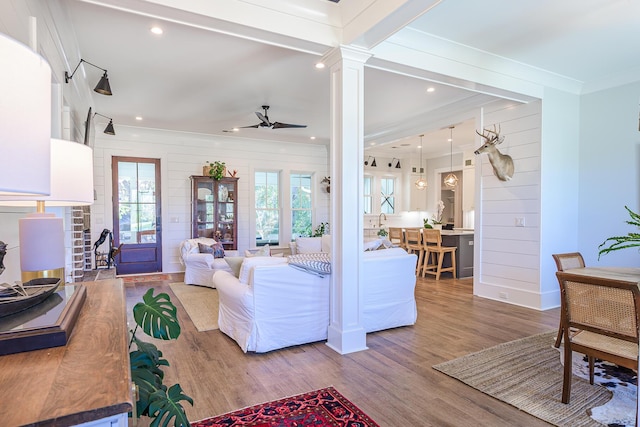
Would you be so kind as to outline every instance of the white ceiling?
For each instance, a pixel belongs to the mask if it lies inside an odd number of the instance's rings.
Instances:
[[[379,0],[342,0],[338,5],[324,0],[271,0],[268,4],[261,0],[237,0],[227,9],[195,2],[124,0],[85,1],[61,0],[77,40],[79,52],[67,52],[71,70],[81,58],[108,70],[113,97],[92,94],[93,110],[113,119],[115,127],[129,125],[228,136],[329,144],[329,71],[316,69],[313,65],[332,47],[316,34],[315,22],[308,26],[308,35],[292,42],[296,10],[286,9],[293,29],[280,36],[268,24],[273,9],[305,5],[308,16],[314,7],[326,14],[330,36],[337,37],[336,16],[351,17],[342,35],[350,34],[365,14],[349,8],[368,3],[370,12]],[[452,57],[460,50],[476,52],[480,59],[495,58],[534,69],[584,86],[635,72],[640,79],[640,2],[636,0],[541,0],[526,3],[503,0],[434,0],[408,26],[387,36],[408,40],[417,33],[448,44]],[[415,151],[419,133],[425,133],[425,157],[449,154],[448,125],[455,124],[454,152],[474,144],[475,123],[459,111],[470,111],[498,98],[487,94],[369,67],[365,68],[365,147],[375,144],[379,152]],[[225,130],[259,123],[255,113],[264,104],[270,105],[269,118],[273,121],[308,125],[303,129],[245,129],[229,134]],[[89,82],[97,82],[103,72],[85,64],[78,72],[85,72]],[[397,1],[406,10],[426,2],[418,0]],[[231,23],[235,10],[253,12],[234,18],[243,24]],[[165,32],[158,37],[148,30],[158,24]],[[191,8],[189,12],[169,7],[172,3]],[[409,20],[391,12],[389,21]],[[427,93],[427,87],[435,87],[435,92]]]

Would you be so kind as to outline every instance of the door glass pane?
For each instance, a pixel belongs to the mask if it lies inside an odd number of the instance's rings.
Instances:
[[[143,243],[156,243],[156,199],[155,176],[155,164],[128,162],[118,162],[118,190],[119,212],[119,227],[118,234],[120,243],[128,244]]]

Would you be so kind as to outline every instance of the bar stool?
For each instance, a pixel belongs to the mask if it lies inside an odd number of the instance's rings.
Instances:
[[[388,230],[388,238],[391,243],[398,246],[404,249],[404,245],[403,232],[402,228],[393,227],[389,227]]]
[[[416,253],[418,257],[416,268],[416,275],[419,275],[422,268],[423,258],[425,253],[422,238],[421,228],[415,227],[417,228],[405,228],[404,233],[404,240],[405,250],[409,253]]]
[[[441,273],[451,271],[453,275],[453,278],[456,278],[456,265],[455,252],[457,247],[442,246],[442,240],[440,230],[432,229],[423,229],[423,242],[425,254],[424,260],[424,264],[422,267],[422,277],[425,277],[425,274],[431,274],[435,275],[435,279],[439,280]],[[446,253],[450,254],[451,263],[451,267],[442,268],[443,260]]]

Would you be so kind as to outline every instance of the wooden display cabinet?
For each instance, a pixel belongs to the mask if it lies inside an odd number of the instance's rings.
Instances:
[[[208,237],[222,243],[225,250],[237,250],[237,184],[238,178],[223,178],[219,180],[215,180],[207,176],[191,176],[192,192],[192,237]]]

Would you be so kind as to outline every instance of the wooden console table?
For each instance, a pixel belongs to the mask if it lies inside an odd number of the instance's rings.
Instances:
[[[0,356],[0,394],[2,402],[0,406],[0,418],[3,427],[24,426],[71,426],[90,422],[92,426],[127,426],[127,412],[132,410],[131,380],[128,343],[126,303],[122,279],[112,279],[95,282],[83,282],[87,289],[87,296],[69,341],[65,346]]]

